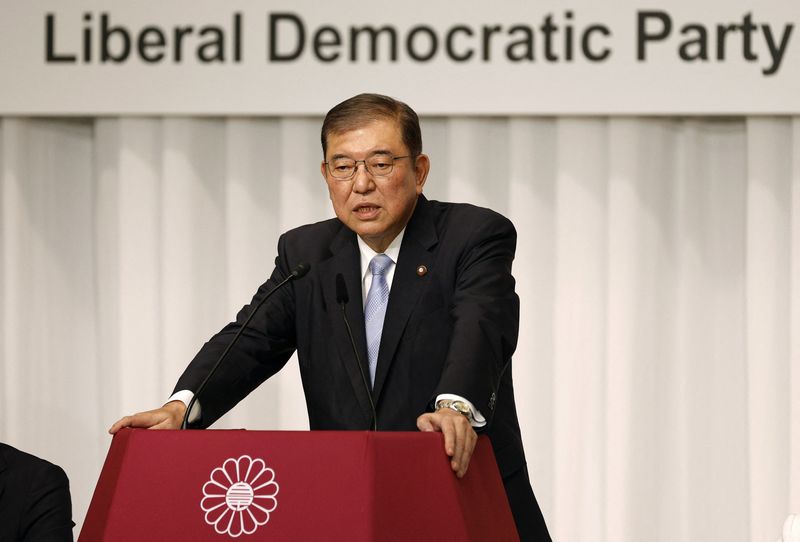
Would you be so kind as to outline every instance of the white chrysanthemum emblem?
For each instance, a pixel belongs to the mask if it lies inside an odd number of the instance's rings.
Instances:
[[[277,506],[276,496],[279,490],[274,471],[266,466],[262,459],[253,459],[246,454],[237,459],[229,458],[223,464],[212,471],[209,481],[204,484],[201,508],[205,513],[205,521],[214,527],[217,533],[237,537],[243,534],[252,534],[258,527],[267,523],[271,513]]]

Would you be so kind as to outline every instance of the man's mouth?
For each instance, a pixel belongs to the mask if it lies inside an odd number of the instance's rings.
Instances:
[[[354,211],[357,216],[361,218],[371,218],[375,216],[378,212],[380,208],[378,206],[368,205],[360,205],[355,208]]]

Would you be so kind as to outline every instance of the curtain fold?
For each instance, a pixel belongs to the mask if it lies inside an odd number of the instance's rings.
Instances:
[[[800,513],[800,182],[800,117],[694,118],[578,117],[534,118],[423,118],[423,138],[433,164],[425,191],[429,198],[469,202],[505,213],[518,229],[518,247],[514,270],[521,302],[521,333],[513,368],[519,412],[533,486],[555,539],[605,541],[775,540],[788,513]],[[104,430],[122,414],[156,407],[164,401],[181,371],[207,338],[231,319],[271,271],[279,234],[289,228],[334,216],[320,172],[319,118],[102,117],[94,119],[0,118],[0,353],[0,440],[62,464],[71,479],[76,523],[81,524],[110,441]],[[294,358],[281,373],[261,387],[216,426],[258,429],[304,429],[308,426],[297,364]]]

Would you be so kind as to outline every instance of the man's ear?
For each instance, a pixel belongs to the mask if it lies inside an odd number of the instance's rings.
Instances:
[[[324,161],[320,164],[320,172],[326,184],[329,194],[329,199],[333,202],[332,184],[328,181],[327,172],[327,167]]]
[[[414,166],[415,168],[415,178],[417,194],[421,194],[430,169],[430,158],[425,154],[421,154],[416,157]]]

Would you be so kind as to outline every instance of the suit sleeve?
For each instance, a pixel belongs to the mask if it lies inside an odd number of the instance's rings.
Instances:
[[[510,221],[493,212],[487,220],[480,221],[465,245],[457,264],[454,292],[449,312],[453,328],[441,378],[433,397],[447,393],[460,395],[472,402],[491,424],[501,382],[510,364],[511,357],[516,347],[519,324],[519,299],[514,290],[515,282],[511,272],[516,245],[516,232]]]
[[[238,403],[259,385],[282,368],[296,349],[294,285],[290,282],[280,289],[262,306],[243,332],[238,341],[204,389],[201,397],[202,411],[201,419],[193,423],[193,427],[208,427]],[[187,390],[195,392],[205,377],[256,306],[281,281],[288,276],[290,269],[286,254],[286,240],[284,234],[279,241],[275,268],[268,280],[261,285],[250,302],[239,311],[235,321],[228,324],[204,345],[178,380],[174,391]]]

